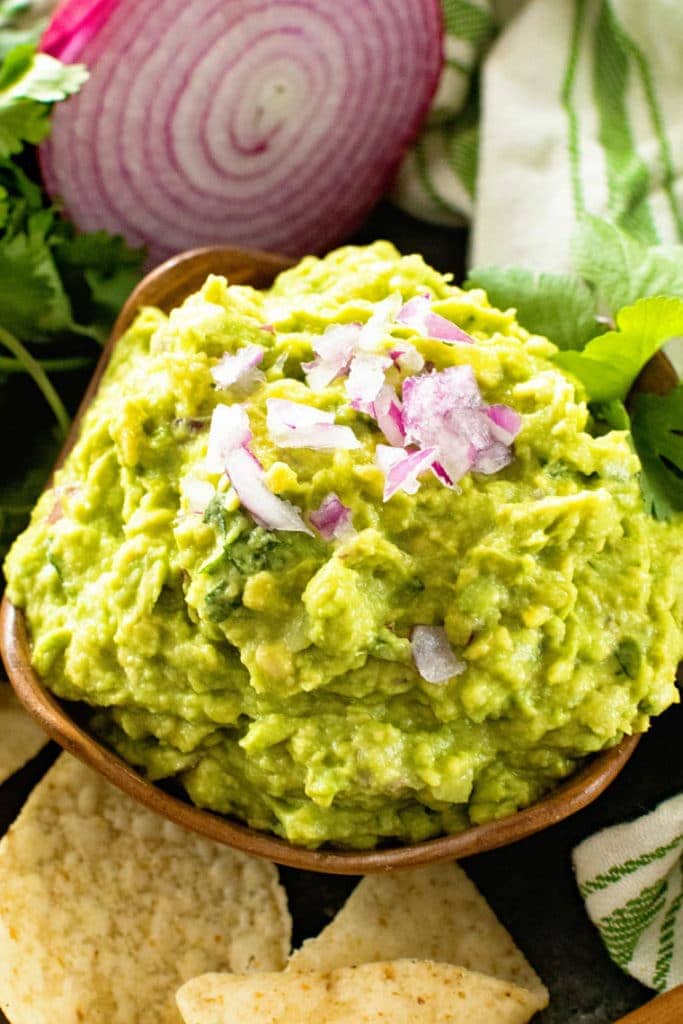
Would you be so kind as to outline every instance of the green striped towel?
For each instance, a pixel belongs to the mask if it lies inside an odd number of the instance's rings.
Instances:
[[[678,795],[659,805],[653,812],[630,823],[608,828],[587,839],[574,850],[573,857],[577,880],[590,917],[598,929],[610,955],[617,965],[649,987],[659,991],[665,991],[683,982],[683,795]]]
[[[406,210],[427,220],[453,225],[472,217],[471,264],[520,265],[552,272],[570,269],[570,242],[579,215],[586,211],[608,218],[646,244],[683,242],[683,0],[506,0],[443,0],[447,34],[445,42],[446,65],[429,124],[406,159],[392,197]],[[667,348],[679,372],[683,375],[683,343]]]
[[[531,0],[499,38],[483,66],[483,104],[472,256],[475,263],[525,263],[548,270],[565,269],[576,216],[585,210],[607,217],[646,243],[683,241],[683,4],[678,0]]]
[[[456,226],[463,224],[472,217],[477,165],[479,116],[478,73],[482,56],[505,20],[510,18],[523,0],[442,0],[445,33],[443,70],[426,128],[406,157],[394,186],[391,198],[401,207],[419,218],[435,223]]]
[[[547,270],[566,268],[569,241],[577,214],[584,210],[608,217],[647,243],[683,241],[683,2],[677,0],[505,0],[442,0],[445,29],[443,73],[427,126],[404,163],[393,194],[398,204],[429,221],[452,224],[474,215],[473,262],[498,264],[528,262]]]

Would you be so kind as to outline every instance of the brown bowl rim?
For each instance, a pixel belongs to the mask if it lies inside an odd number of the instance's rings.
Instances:
[[[617,746],[593,755],[580,769],[536,803],[506,817],[470,827],[461,832],[415,843],[361,850],[329,847],[309,849],[201,808],[168,793],[139,774],[123,760],[85,731],[47,690],[31,665],[29,638],[23,613],[4,596],[0,610],[0,647],[9,679],[21,703],[50,737],[62,747],[140,803],[182,827],[233,848],[289,867],[330,874],[353,875],[374,873],[462,858],[511,844],[563,820],[591,804],[617,776],[632,755],[641,737],[637,734],[624,738]],[[94,397],[114,346],[143,305],[170,306],[162,300],[173,295],[170,305],[197,288],[208,272],[227,273],[232,283],[268,283],[278,272],[292,265],[292,260],[270,253],[226,247],[210,247],[182,253],[156,268],[141,281],[123,307],[97,365],[54,468],[58,469],[77,439],[81,418]],[[665,355],[658,353],[640,378],[644,390],[666,391],[678,378]],[[165,287],[168,277],[177,282],[174,290]]]

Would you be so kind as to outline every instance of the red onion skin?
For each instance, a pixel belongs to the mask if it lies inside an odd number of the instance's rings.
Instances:
[[[80,52],[81,48],[103,27],[120,0],[64,0],[55,9],[51,21],[42,37],[40,47],[45,52],[67,63],[78,60],[70,54]]]
[[[103,229],[123,234],[130,243],[149,246],[151,266],[181,249],[226,242],[298,255],[327,250],[357,230],[386,189],[428,111],[442,66],[442,18],[439,0],[345,0],[344,6],[330,0],[191,0],[159,0],[146,6],[137,0],[65,0],[43,38],[43,49],[61,59],[80,60],[90,66],[91,78],[79,95],[55,111],[52,136],[40,149],[40,161],[47,190],[61,199],[71,219],[82,229]],[[310,119],[297,120],[294,99],[284,115],[267,93],[266,117],[281,118],[259,136],[249,117],[263,73],[290,61],[295,67],[289,76],[315,74],[321,98]],[[209,59],[216,39],[207,39],[202,98],[189,144],[183,133],[191,119],[182,106],[185,88],[205,55],[184,66],[196,54],[188,48],[203,43],[198,33],[219,10],[228,56],[218,78]],[[271,46],[261,66],[251,70],[249,46],[233,56],[235,34],[252,20],[262,26],[253,37],[254,46]],[[176,33],[176,57],[157,69],[151,64],[141,93],[137,84],[147,62],[162,59],[152,44]],[[238,76],[224,87],[225,117],[215,114],[211,102],[232,75]],[[127,69],[126,62],[135,46],[144,48],[145,57]],[[254,98],[233,84],[246,74],[247,85],[254,81]],[[369,60],[375,44],[385,68]],[[286,171],[278,148],[280,136],[285,141]],[[403,52],[403,75],[391,73]],[[412,33],[412,51],[400,35]],[[188,31],[190,17],[196,18],[197,32]],[[358,64],[364,55],[367,84]],[[350,47],[353,30],[359,42]],[[297,81],[289,93],[296,99]]]

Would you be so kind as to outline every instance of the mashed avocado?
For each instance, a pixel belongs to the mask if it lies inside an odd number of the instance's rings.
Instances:
[[[57,696],[91,704],[91,729],[154,780],[176,775],[194,802],[311,846],[329,842],[367,848],[387,836],[410,842],[511,813],[535,800],[574,769],[578,760],[648,726],[649,719],[677,700],[674,676],[682,652],[683,532],[680,519],[660,524],[645,514],[639,489],[639,463],[624,432],[595,432],[579,384],[552,364],[553,344],[522,330],[511,313],[493,309],[482,291],[461,292],[416,256],[400,257],[388,242],[304,260],[263,293],[214,277],[169,316],[147,308],[118,345],[77,444],[7,559],[8,595],[28,615],[35,667]],[[473,340],[440,340],[394,318],[375,333],[397,397],[407,377],[470,366],[486,404],[513,409],[522,418],[508,465],[466,472],[453,487],[427,469],[413,486],[385,499],[386,471],[377,464],[377,445],[390,445],[372,415],[349,404],[346,373],[313,391],[305,370],[329,325],[364,324],[396,295],[398,304],[428,294],[431,311],[469,333]],[[256,519],[206,452],[215,407],[238,405],[246,412],[264,487],[299,515],[304,529],[274,529]],[[268,398],[293,401],[327,413],[356,436],[357,448],[285,447],[275,441],[266,416]],[[416,626],[445,628],[454,675],[431,683],[417,670],[410,640]],[[232,387],[219,390],[212,375],[223,356],[251,345],[266,349],[257,371]],[[328,540],[310,518],[331,494],[350,512],[350,524]]]

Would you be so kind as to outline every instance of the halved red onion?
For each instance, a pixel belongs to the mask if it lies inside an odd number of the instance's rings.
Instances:
[[[441,684],[465,671],[467,665],[462,660],[458,659],[454,653],[444,627],[433,627],[420,625],[412,628],[411,635],[411,647],[415,665],[421,677],[426,681],[433,684]]]
[[[225,466],[225,458],[232,451],[248,444],[252,437],[248,415],[243,407],[237,403],[232,405],[220,404],[214,410],[210,425],[206,463],[208,471],[214,473],[223,473]]]
[[[273,442],[280,447],[324,449],[354,449],[362,446],[350,427],[334,424],[334,413],[326,412],[304,404],[283,399],[270,398],[266,400],[267,412],[267,428]]]
[[[419,488],[418,477],[431,468],[437,456],[437,448],[433,447],[423,450],[413,451],[409,453],[397,448],[378,445],[376,449],[376,461],[385,474],[384,501],[389,500],[398,490],[402,490],[409,494],[415,494]]]
[[[302,368],[306,374],[308,386],[314,391],[321,391],[333,381],[345,373],[354,354],[361,325],[356,323],[336,324],[328,326],[323,334],[314,340],[313,345],[316,358],[309,362],[302,363]]]
[[[289,502],[278,497],[269,490],[264,480],[264,472],[257,459],[244,448],[238,448],[227,455],[225,461],[225,471],[241,503],[259,524],[268,529],[295,532],[303,532],[314,537],[313,532],[304,521],[298,508]]]
[[[351,234],[382,195],[427,112],[442,66],[442,17],[438,0],[383,0],[368,7],[366,0],[307,0],[303,5],[292,0],[63,0],[43,40],[44,50],[64,60],[85,62],[92,75],[78,96],[55,108],[50,139],[41,147],[41,162],[48,191],[63,202],[71,220],[82,230],[104,229],[124,235],[130,243],[149,245],[151,264],[179,250],[225,242],[299,255],[328,249]]]
[[[255,373],[257,366],[262,362],[265,351],[262,345],[253,344],[242,347],[235,354],[225,353],[217,364],[211,370],[212,378],[219,389],[227,389],[236,384],[244,385],[248,380],[255,382],[259,379]]]
[[[351,509],[343,504],[335,493],[330,493],[323,500],[318,508],[309,514],[309,519],[326,541],[342,537],[352,532],[351,519]]]
[[[413,298],[406,303],[397,314],[397,320],[413,329],[422,336],[429,337],[449,342],[457,342],[474,343],[474,339],[451,321],[431,311],[431,298],[421,295]]]

